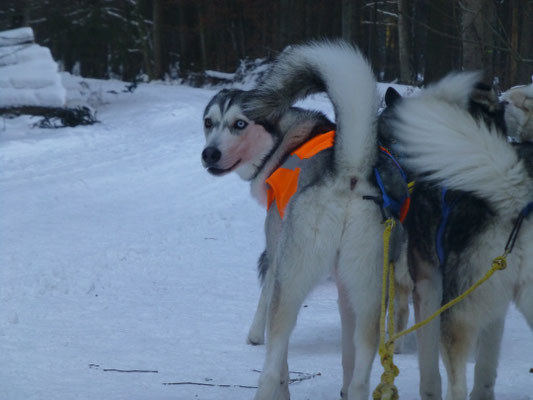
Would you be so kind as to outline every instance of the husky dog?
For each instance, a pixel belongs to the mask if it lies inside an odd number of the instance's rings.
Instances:
[[[392,198],[401,199],[408,187],[397,171],[397,167],[379,152],[376,128],[377,99],[375,78],[365,58],[354,48],[342,42],[319,42],[290,48],[281,54],[262,84],[252,92],[222,92],[208,104],[204,116],[206,146],[202,154],[203,163],[209,172],[218,175],[235,170],[242,178],[251,182],[252,195],[264,204],[268,202],[269,185],[264,181],[281,165],[292,162],[292,152],[309,139],[334,128],[323,115],[292,108],[293,103],[309,94],[325,91],[333,102],[336,118],[336,130],[333,146],[321,151],[300,166],[296,191],[288,202],[282,219],[277,198],[268,210],[265,223],[266,249],[260,259],[261,269],[267,271],[257,315],[261,312],[263,302],[268,305],[267,344],[265,362],[255,400],[289,399],[287,357],[289,337],[295,325],[299,309],[309,291],[327,274],[334,276],[338,289],[342,331],[343,397],[353,400],[367,399],[369,392],[369,374],[377,348],[383,254],[382,235],[382,210],[367,198],[382,197],[374,176],[374,168],[378,168]],[[408,311],[406,298],[411,289],[408,271],[400,269],[396,272],[400,301],[404,306],[399,313],[400,325],[405,325]],[[404,243],[398,238],[395,258],[405,258]]]
[[[531,106],[528,87],[508,97],[509,104],[488,100],[487,104],[471,102],[476,96],[475,84],[480,75],[473,73],[464,73],[450,76],[416,96],[399,101],[389,113],[388,123],[399,142],[398,150],[406,157],[402,160],[410,170],[417,173],[417,186],[412,197],[412,210],[406,221],[409,238],[409,261],[415,283],[414,299],[416,320],[423,320],[439,307],[462,293],[488,271],[494,258],[501,255],[517,217],[525,218],[533,202],[533,145],[527,119],[516,110]],[[421,379],[420,392],[422,399],[441,399],[441,384],[438,363],[439,338],[448,377],[447,400],[463,400],[467,397],[466,364],[469,352],[477,344],[474,386],[470,396],[472,400],[493,399],[499,351],[505,316],[509,305],[513,300],[533,330],[533,220],[531,216],[522,226],[505,270],[499,272],[464,300],[447,311],[438,319],[418,331],[419,358]],[[514,146],[507,142],[506,129],[510,129],[509,134],[518,133],[523,142]]]
[[[292,107],[274,124],[263,121],[259,123],[251,119],[243,109],[245,101],[250,98],[252,93],[236,89],[223,89],[213,97],[206,107],[204,113],[204,129],[207,142],[202,153],[202,163],[212,175],[222,175],[234,171],[243,179],[251,182],[252,195],[262,204],[266,206],[266,192],[265,181],[276,168],[281,164],[282,160],[300,144],[317,135],[335,129],[335,125],[326,116],[319,112]],[[258,270],[262,288],[260,299],[247,339],[248,343],[254,345],[263,344],[266,321],[267,305],[267,297],[265,280],[276,244],[281,222],[276,213],[271,213],[269,225],[265,225],[267,250],[262,253],[258,261]]]

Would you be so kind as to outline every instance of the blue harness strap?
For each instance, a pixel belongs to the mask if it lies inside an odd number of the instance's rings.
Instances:
[[[384,184],[381,176],[377,167],[374,167],[374,174],[378,185],[382,194],[382,202],[381,206],[383,210],[387,210],[395,216],[397,217],[401,215],[402,208],[409,196],[408,192],[400,201],[397,201],[390,196],[388,194]],[[394,157],[384,147],[380,146],[380,151],[390,159],[398,169],[404,181],[407,182],[407,177],[404,171],[400,165]]]
[[[533,201],[526,206],[523,210],[522,208],[521,215],[525,218],[526,218],[530,215],[529,214],[533,212]]]
[[[444,248],[443,244],[444,236],[450,214],[460,198],[455,199],[450,205],[446,200],[446,194],[448,193],[448,189],[446,187],[442,187],[441,201],[442,215],[441,219],[437,233],[436,240],[436,247],[437,253],[439,260],[441,266],[443,266],[446,260]]]

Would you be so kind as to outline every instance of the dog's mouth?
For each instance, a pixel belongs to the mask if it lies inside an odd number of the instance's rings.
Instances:
[[[213,167],[208,167],[207,170],[210,174],[217,176],[223,175],[230,172],[236,168],[241,161],[242,160],[239,160],[236,162],[230,167],[226,169],[224,169]]]

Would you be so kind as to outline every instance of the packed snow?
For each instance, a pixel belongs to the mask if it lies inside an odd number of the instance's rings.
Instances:
[[[33,31],[29,28],[21,28],[13,30],[0,32],[0,107],[27,106],[61,107],[65,106],[66,92],[62,85],[60,75],[58,71],[58,66],[53,59],[49,49],[33,43]]]
[[[90,400],[252,399],[266,348],[244,344],[259,295],[255,262],[264,247],[263,222],[265,212],[249,195],[249,186],[234,175],[217,178],[209,175],[201,166],[200,155],[203,146],[202,111],[215,91],[161,83],[141,84],[134,93],[124,93],[124,82],[87,80],[79,86],[98,99],[98,125],[51,130],[32,128],[37,118],[0,119],[0,351],[2,362],[0,373],[0,400]],[[293,400],[338,399],[341,386],[340,328],[334,283],[328,278],[311,293],[300,313],[298,324],[292,336],[289,353],[290,376],[301,380],[289,386]],[[533,337],[521,315],[512,307],[508,315],[496,391],[498,400],[533,400]],[[397,381],[401,399],[418,399],[418,378],[415,336],[407,337],[406,352],[394,357],[401,371]],[[315,96],[303,104],[331,112],[331,107],[324,96]],[[377,384],[382,369],[376,359],[371,376],[372,387]],[[472,383],[473,363],[468,363],[469,387]],[[70,77],[70,86],[74,89],[81,79]]]

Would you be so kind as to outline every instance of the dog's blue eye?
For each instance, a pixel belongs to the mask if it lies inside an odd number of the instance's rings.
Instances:
[[[210,118],[206,118],[204,121],[204,127],[207,128],[211,128],[213,125],[212,120]]]
[[[243,129],[249,124],[246,121],[242,120],[237,120],[234,124],[234,128],[239,129]]]

